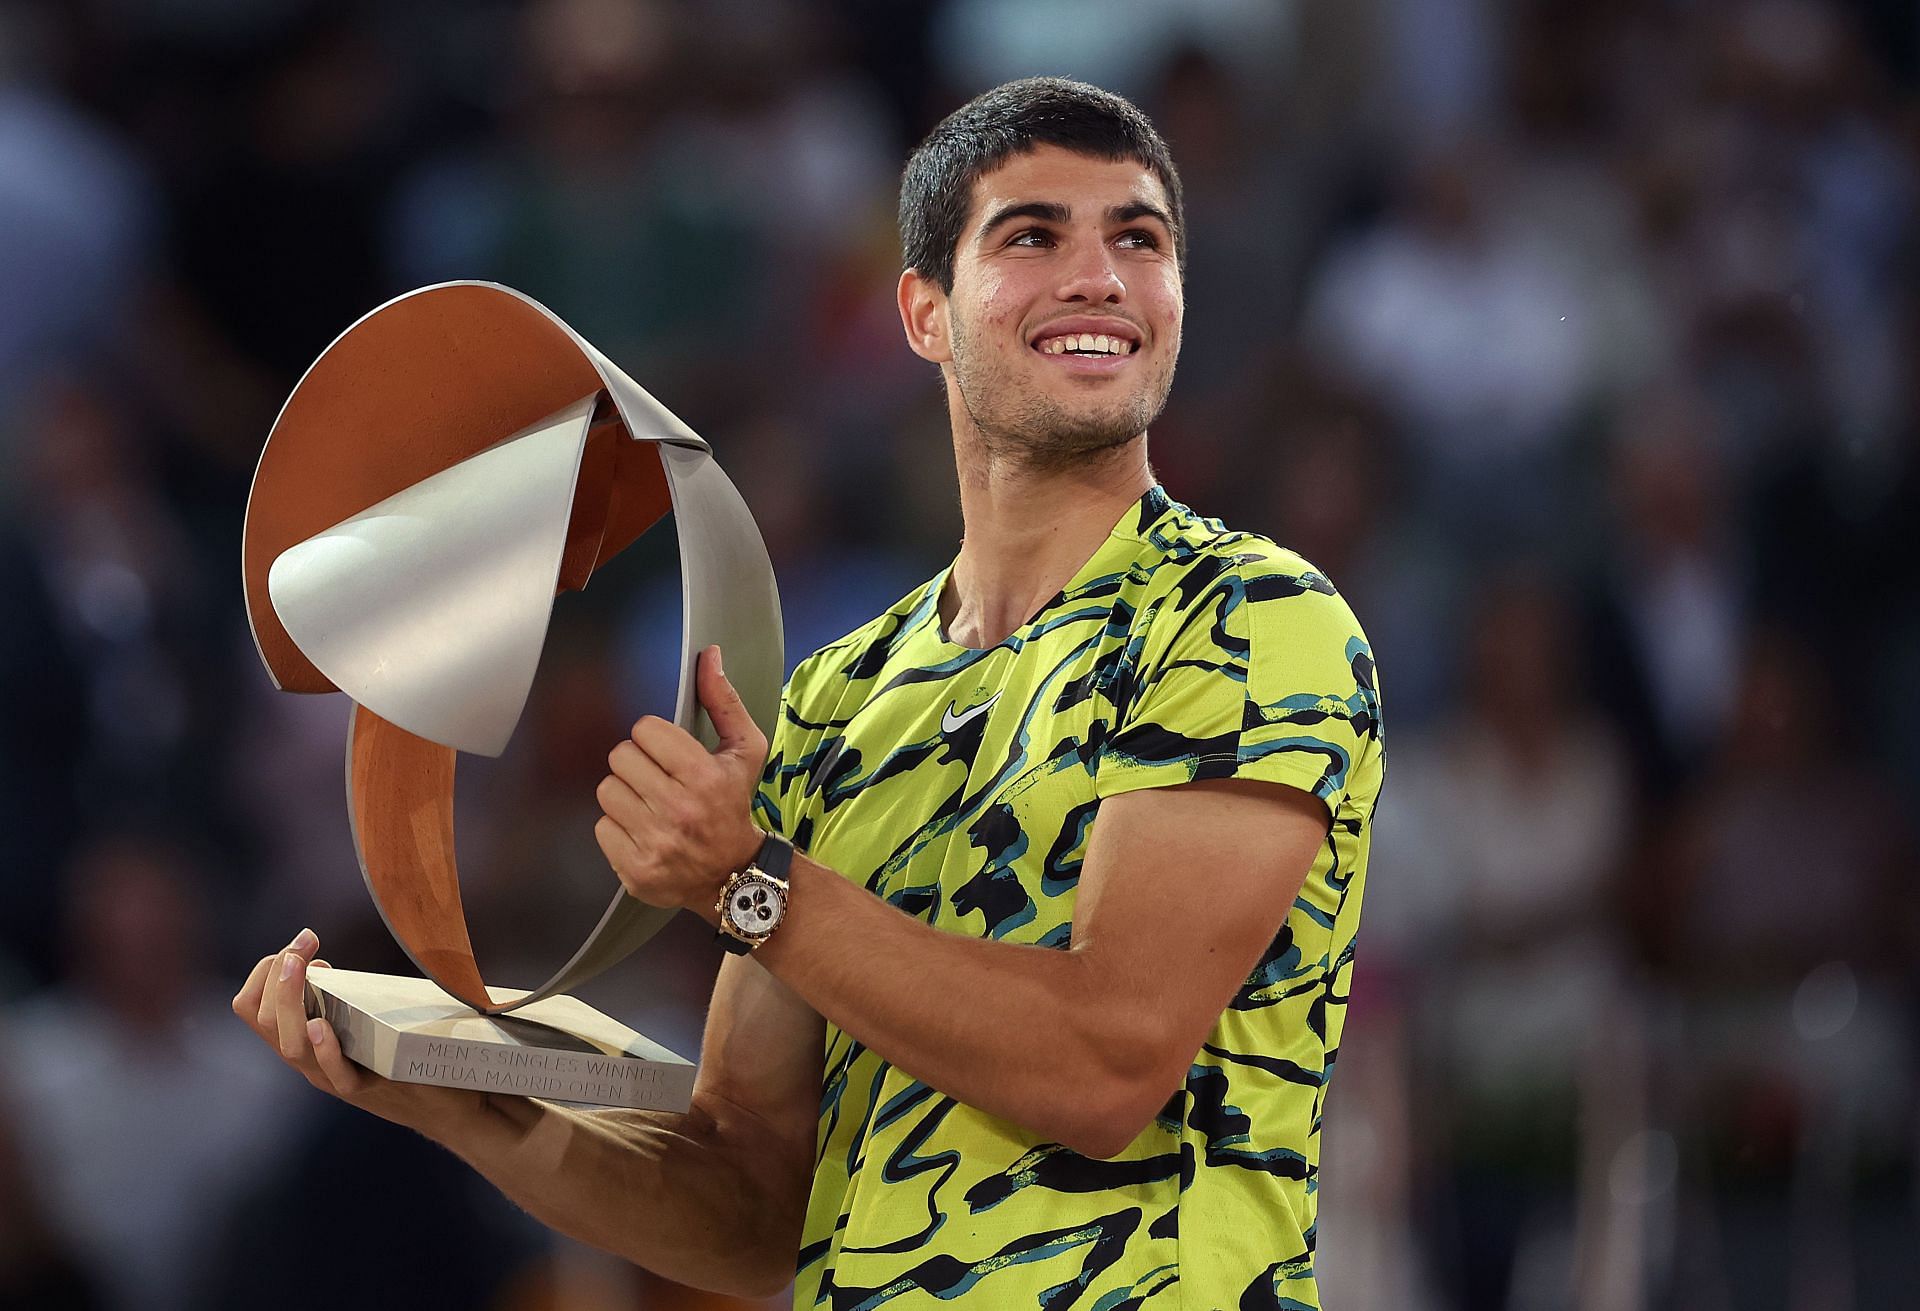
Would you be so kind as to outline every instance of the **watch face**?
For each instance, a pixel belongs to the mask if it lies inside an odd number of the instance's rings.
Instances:
[[[771,932],[784,912],[785,896],[769,879],[753,878],[740,881],[728,899],[725,914],[735,931],[744,936],[757,938]]]

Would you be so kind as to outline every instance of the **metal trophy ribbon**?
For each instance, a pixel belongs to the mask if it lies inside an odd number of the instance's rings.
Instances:
[[[603,1104],[685,1109],[694,1066],[564,993],[644,945],[672,914],[617,892],[576,954],[531,992],[483,984],[462,907],[452,840],[455,754],[500,755],[527,702],[557,594],[582,588],[594,572],[672,510],[681,561],[684,623],[675,721],[712,747],[716,740],[694,693],[694,658],[709,643],[724,647],[730,677],[756,722],[771,735],[784,668],[779,605],[768,554],[748,509],[705,441],[543,305],[496,283],[454,282],[419,289],[373,310],[336,339],[309,368],[283,407],[260,458],[248,500],[242,552],[246,607],[256,646],[275,687],[288,692],[344,691],[354,704],[346,745],[347,806],[362,873],[382,918],[425,980],[324,969],[309,972],[309,1010],[332,1021],[347,1056],[389,1077]]]

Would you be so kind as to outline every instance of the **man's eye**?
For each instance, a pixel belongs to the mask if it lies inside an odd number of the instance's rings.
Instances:
[[[1008,245],[1032,246],[1041,247],[1053,244],[1050,235],[1042,230],[1038,229],[1026,229],[1014,234],[1009,240]]]
[[[1152,233],[1142,229],[1135,229],[1122,233],[1117,239],[1118,243],[1130,249],[1157,250],[1160,246],[1160,240]]]

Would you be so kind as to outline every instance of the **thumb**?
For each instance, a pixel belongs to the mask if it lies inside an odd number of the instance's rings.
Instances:
[[[718,739],[717,754],[748,754],[763,750],[764,744],[759,729],[747,711],[738,693],[724,674],[720,648],[715,645],[704,649],[698,661],[696,683],[699,698],[713,725]]]

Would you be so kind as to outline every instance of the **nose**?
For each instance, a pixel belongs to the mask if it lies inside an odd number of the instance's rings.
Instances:
[[[1119,304],[1125,300],[1126,286],[1104,241],[1095,241],[1080,248],[1064,269],[1056,294],[1058,299],[1066,303]]]

